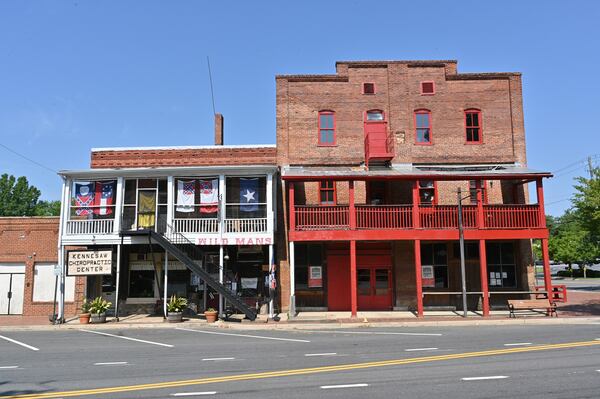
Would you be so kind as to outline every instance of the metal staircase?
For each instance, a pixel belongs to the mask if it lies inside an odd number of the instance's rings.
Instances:
[[[157,244],[174,256],[190,270],[198,275],[204,282],[218,293],[223,296],[232,307],[244,313],[247,318],[251,320],[255,320],[257,316],[256,311],[247,305],[233,292],[211,276],[195,259],[202,259],[204,254],[196,245],[181,234],[173,231],[172,226],[167,226],[165,233],[159,233],[153,230],[147,229],[127,231],[121,231],[121,236],[147,236],[152,242]]]

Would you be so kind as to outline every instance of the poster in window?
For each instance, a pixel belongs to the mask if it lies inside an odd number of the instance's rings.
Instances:
[[[318,288],[322,287],[322,267],[320,266],[309,266],[309,275],[308,284],[309,288]]]
[[[435,283],[434,268],[433,266],[422,266],[422,286],[425,287],[435,287]]]

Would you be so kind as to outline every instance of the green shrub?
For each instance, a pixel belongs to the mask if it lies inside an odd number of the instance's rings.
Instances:
[[[167,311],[173,313],[177,313],[182,312],[186,307],[187,309],[188,302],[186,298],[173,295],[167,304]]]
[[[101,314],[106,312],[112,305],[112,303],[105,300],[100,297],[97,297],[89,303],[89,311],[92,313],[97,314]]]

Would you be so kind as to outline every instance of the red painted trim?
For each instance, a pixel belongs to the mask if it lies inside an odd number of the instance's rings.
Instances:
[[[481,180],[476,180],[475,183],[476,187],[477,215],[478,222],[478,226],[484,226],[485,221],[484,214],[483,203],[484,199],[482,194]],[[470,186],[470,181],[469,184]],[[485,182],[484,185],[485,187]]]
[[[415,145],[433,145],[433,139],[432,116],[432,112],[428,109],[418,109],[414,111],[413,118],[415,138]],[[418,142],[418,135],[417,130],[418,132],[417,118],[417,114],[428,114],[429,130],[429,142]]]
[[[295,191],[294,182],[289,182],[289,189],[288,187],[289,192],[288,199],[289,203],[290,221],[290,231],[294,231],[295,229]]]
[[[433,81],[421,81],[420,84],[420,94],[423,95],[433,95],[436,93],[435,86],[435,82]],[[433,87],[432,92],[428,93],[425,93],[423,89],[423,84],[425,83],[431,83]]]
[[[350,267],[351,301],[351,317],[353,318],[357,317],[357,307],[358,303],[357,292],[357,276],[356,269],[357,271],[356,260],[356,241],[352,240],[350,242]]]
[[[543,182],[541,178],[540,178],[536,180],[536,187],[537,197],[539,208],[539,218],[541,226],[546,227],[545,209],[544,208],[545,206],[544,201]]]
[[[337,203],[337,185],[335,181],[331,180],[323,180],[319,182],[319,203],[322,205],[336,205]],[[322,202],[322,198],[321,194],[324,192],[333,192],[333,203],[326,203]],[[332,184],[332,188],[324,187],[324,184],[331,182]]]
[[[356,227],[356,219],[355,200],[354,181],[349,181],[349,225],[351,229],[355,229]]]
[[[549,257],[548,239],[544,238],[541,240],[542,244],[542,256],[543,260],[544,278],[544,282],[545,290],[549,293],[548,297],[552,302],[552,297],[550,293],[552,292],[551,272],[550,268]]]
[[[365,111],[363,116],[365,124],[366,123],[378,123],[387,122],[386,118],[386,114],[384,110],[380,109],[370,109],[366,111]],[[378,112],[382,114],[383,118],[382,120],[368,120],[367,115],[372,112]]]
[[[323,146],[328,147],[333,146],[337,146],[336,120],[336,116],[334,111],[328,110],[323,110],[318,112],[318,146]],[[332,115],[333,119],[333,129],[329,128],[321,128],[321,115]],[[321,129],[325,130],[329,130],[333,131],[333,143],[325,143],[321,141]]]
[[[479,247],[480,269],[480,276],[482,296],[482,309],[484,317],[488,317],[490,309],[489,308],[489,293],[488,282],[487,263],[486,244],[485,240],[479,240]]]
[[[365,95],[373,95],[377,93],[376,88],[376,84],[373,82],[363,82],[362,85],[362,94]],[[365,85],[366,85],[369,84],[373,85],[373,91],[374,92],[370,93],[365,92]]]
[[[472,145],[483,144],[483,127],[482,112],[478,109],[472,108],[464,110],[464,116],[465,140],[465,144]],[[467,128],[479,128],[479,141],[468,141]],[[478,126],[467,126],[467,113],[478,114],[478,118],[479,124]]]
[[[421,253],[421,244],[419,239],[415,240],[414,241],[415,269],[416,281],[416,288],[417,310],[417,317],[423,317],[423,311],[422,278]]]
[[[421,198],[420,193],[421,190],[431,190],[431,188],[419,187],[418,203],[420,205],[437,205],[438,203],[438,196],[437,181],[433,180],[433,187],[434,193],[432,203],[421,203],[420,198]],[[432,181],[429,179],[423,179],[416,181],[418,186],[420,181]]]
[[[379,230],[326,230],[304,231],[289,231],[289,241],[348,241],[352,240],[365,241],[386,241],[419,239],[424,240],[459,240],[457,229],[434,230],[426,229],[401,229]],[[540,228],[538,229],[485,230],[471,229],[465,229],[464,234],[465,240],[491,240],[534,239],[546,239],[549,237],[547,228]]]
[[[416,205],[420,203],[419,188],[419,181],[415,180],[413,184],[412,197],[412,215],[413,227],[415,228],[419,228],[420,226],[420,220],[419,209]]]

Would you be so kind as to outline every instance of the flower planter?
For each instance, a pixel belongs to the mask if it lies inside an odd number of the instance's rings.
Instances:
[[[167,318],[169,323],[175,323],[182,322],[182,312],[168,312],[168,314]]]
[[[106,321],[106,315],[105,313],[95,314],[97,313],[92,313],[91,315],[90,322],[93,324],[105,323]]]
[[[83,313],[79,315],[79,320],[80,324],[88,324],[90,321],[91,314],[89,313]]]
[[[218,314],[218,312],[216,311],[205,311],[204,314],[207,321],[207,323],[212,323],[216,322]]]

